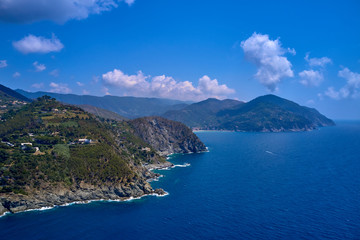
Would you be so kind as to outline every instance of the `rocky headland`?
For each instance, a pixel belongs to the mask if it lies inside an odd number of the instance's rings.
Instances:
[[[183,153],[200,152],[206,150],[205,146],[190,129],[183,124],[161,118],[144,118],[128,121],[121,121],[100,119],[74,106],[64,105],[48,97],[43,97],[8,115],[0,126],[0,136],[3,140],[0,145],[0,215],[9,212],[13,213],[36,209],[48,208],[70,204],[76,202],[85,202],[97,200],[111,200],[120,201],[150,195],[165,195],[165,191],[161,189],[153,189],[149,183],[150,180],[158,178],[159,174],[152,172],[152,169],[172,167],[172,163],[168,162],[164,156],[174,153]]]

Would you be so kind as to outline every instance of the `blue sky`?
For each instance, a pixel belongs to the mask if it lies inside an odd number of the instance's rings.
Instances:
[[[30,91],[48,91],[79,94],[102,95],[108,94],[121,96],[126,95],[172,98],[197,101],[208,97],[233,98],[248,101],[258,96],[272,93],[310,107],[314,107],[329,117],[336,119],[360,119],[360,6],[359,1],[251,1],[129,0],[124,1],[108,0],[55,0],[48,4],[40,0],[0,0],[0,83],[15,89],[19,88]]]

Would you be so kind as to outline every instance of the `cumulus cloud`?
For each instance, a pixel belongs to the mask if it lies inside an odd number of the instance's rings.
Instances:
[[[340,99],[340,92],[337,91],[333,88],[335,87],[329,87],[325,92],[324,94],[329,97],[333,99],[338,99],[336,100]]]
[[[14,77],[12,78],[17,78],[21,76],[22,75],[18,72],[15,72],[12,76]]]
[[[82,90],[83,95],[89,95],[90,93],[90,91],[83,89],[85,90]]]
[[[47,67],[43,64],[39,64],[36,60],[33,64],[34,67],[36,72],[41,72],[45,70],[46,68]]]
[[[0,60],[0,68],[4,68],[8,66],[7,61],[8,60]]]
[[[329,87],[325,93],[325,95],[331,98],[336,99],[355,98],[359,98],[360,96],[360,74],[355,72],[350,71],[347,67],[343,69],[338,72],[338,76],[347,80],[347,81],[346,85],[341,88],[337,91],[334,87]]]
[[[332,63],[332,60],[331,59],[327,57],[317,58],[309,58],[309,53],[307,53],[304,59],[306,60],[311,67],[324,67],[328,64]]]
[[[53,34],[51,39],[50,37],[50,39],[39,36],[39,37],[29,34],[29,35],[18,41],[13,42],[13,44],[14,48],[24,54],[33,53],[41,53],[58,52],[62,50],[64,46],[58,38]]]
[[[99,14],[103,12],[111,10],[118,7],[118,3],[123,1],[121,0],[50,0],[4,0],[0,0],[0,20],[7,22],[26,23],[44,20],[50,20],[59,23],[63,23],[71,19],[86,19],[91,14]],[[129,5],[133,4],[135,0],[125,0],[125,3]]]
[[[77,85],[81,87],[85,85],[84,84],[80,82],[76,82]]]
[[[144,75],[141,71],[134,75],[128,75],[117,69],[115,69],[102,75],[103,84],[107,86],[122,92],[122,94],[127,95],[147,97],[155,97],[176,99],[183,100],[202,100],[210,97],[225,98],[229,95],[234,93],[235,91],[229,88],[225,85],[219,85],[217,79],[212,79],[206,75],[199,79],[198,85],[196,88],[191,81],[176,81],[173,77],[162,75],[153,77]],[[104,86],[104,92],[109,95],[109,89]]]
[[[323,74],[319,71],[309,70],[305,70],[301,72],[300,71],[299,75],[301,79],[300,82],[302,84],[305,86],[310,86],[310,87],[314,86],[318,86],[323,82],[324,78]]]
[[[72,92],[72,91],[68,86],[67,84],[59,83],[57,83],[51,82],[49,86],[51,87],[50,92],[58,93],[62,93],[67,94]]]
[[[281,45],[279,39],[274,40],[270,40],[268,35],[254,33],[251,37],[246,40],[241,42],[241,46],[244,50],[245,58],[256,65],[258,69],[255,77],[265,86],[271,91],[275,91],[277,88],[277,86],[283,78],[295,76],[291,68],[292,65],[289,60],[283,55],[287,53],[295,54],[295,49],[284,49]]]

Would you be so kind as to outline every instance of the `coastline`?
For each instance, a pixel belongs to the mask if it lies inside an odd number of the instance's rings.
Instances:
[[[19,213],[35,211],[44,211],[49,210],[60,207],[65,207],[73,205],[82,204],[88,204],[94,202],[126,202],[136,200],[138,200],[144,197],[150,196],[163,197],[164,197],[170,194],[164,190],[164,194],[153,193],[147,194],[137,197],[133,197],[131,196],[127,198],[121,199],[96,199],[81,201],[76,201],[63,204],[59,205],[55,205],[51,206],[38,208],[28,209],[21,211],[13,213],[9,211],[4,212],[0,217],[0,218],[5,216],[7,215]]]
[[[30,208],[14,212],[10,211],[1,204],[0,207],[0,218],[10,214],[14,214],[19,213],[31,211],[39,211],[50,210],[59,207],[64,207],[76,204],[86,204],[94,202],[124,202],[141,199],[141,198],[149,196],[163,197],[169,195],[169,193],[160,188],[161,189],[152,189],[151,187],[151,192],[145,193],[139,196],[134,195],[134,196],[121,197],[119,196],[116,198],[101,198],[97,199],[97,198],[85,200],[78,200],[66,202],[62,204],[53,204],[46,206],[46,204],[43,204],[44,206],[37,208]],[[157,181],[162,175],[152,172],[152,170],[168,170],[177,166],[172,163],[167,161],[165,163],[154,164],[143,166],[146,170],[152,173],[152,176],[145,180],[148,183],[153,181]],[[167,160],[170,158],[171,153],[167,158]]]
[[[25,210],[17,210],[13,212],[6,208],[3,203],[0,202],[0,218],[10,214],[13,214],[30,211],[39,211],[50,210],[54,208],[60,207],[64,207],[76,204],[87,204],[93,202],[124,202],[128,201],[137,200],[147,196],[165,197],[170,194],[161,188],[155,189],[152,188],[149,183],[153,181],[158,181],[163,175],[151,171],[156,170],[170,170],[176,167],[187,167],[192,166],[188,163],[180,164],[174,164],[168,161],[172,156],[180,154],[194,154],[194,152],[189,152],[187,153],[171,153],[166,156],[166,162],[161,163],[144,165],[143,167],[145,168],[147,173],[145,173],[146,182],[143,186],[143,190],[144,194],[140,195],[135,195],[123,197],[109,193],[110,198],[94,198],[84,199],[66,202],[61,204],[50,204],[48,205],[41,203],[42,206],[38,208],[26,208],[30,204],[23,199],[17,200],[26,204]],[[84,190],[89,190],[89,186],[85,186],[85,188],[79,190],[80,192]],[[209,151],[207,146],[205,151],[197,152],[198,153],[210,152]],[[137,182],[133,183],[136,187],[140,187],[135,183],[140,184]],[[54,192],[48,192],[49,195],[54,195]],[[99,187],[91,186],[97,190],[99,190]],[[129,192],[128,188],[122,191]],[[80,193],[77,197],[83,197]],[[15,196],[21,199],[21,196]]]

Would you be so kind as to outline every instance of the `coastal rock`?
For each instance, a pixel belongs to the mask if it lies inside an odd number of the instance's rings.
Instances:
[[[135,198],[154,193],[160,195],[164,195],[165,191],[161,189],[157,189],[153,190],[148,182],[143,181],[139,181],[135,183],[131,183],[127,186],[121,185],[96,186],[88,184],[83,184],[83,187],[79,187],[71,189],[67,189],[60,186],[51,190],[35,192],[31,194],[27,195],[9,193],[6,197],[2,196],[0,199],[0,213],[10,212],[13,213],[34,209],[38,209],[64,205],[76,202],[85,202],[95,200],[125,200],[132,197]]]
[[[0,202],[0,216],[7,212],[8,211]]]

